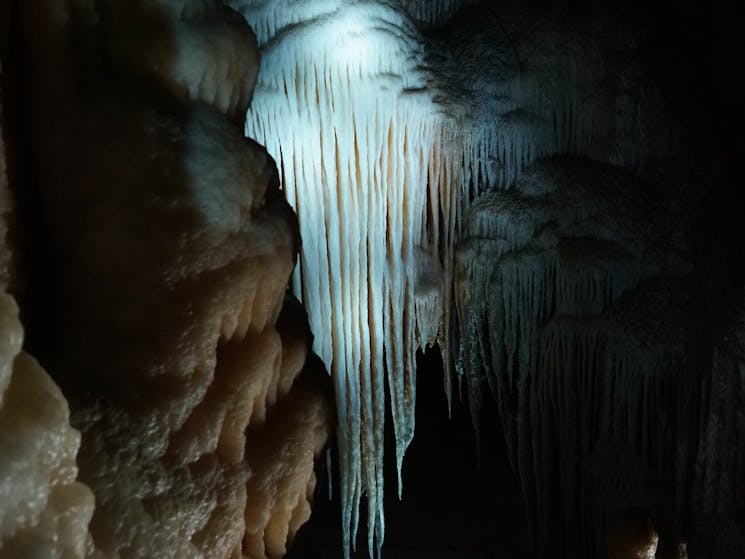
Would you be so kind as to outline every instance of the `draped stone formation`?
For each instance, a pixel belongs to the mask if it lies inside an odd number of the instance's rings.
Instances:
[[[540,557],[742,557],[744,465],[742,297],[745,272],[739,196],[727,197],[742,177],[739,131],[719,104],[738,90],[706,66],[709,33],[679,28],[628,6],[616,10],[545,7],[534,3],[467,0],[230,0],[230,9],[213,0],[18,1],[32,154],[51,263],[46,269],[55,305],[30,323],[46,366],[69,400],[73,426],[81,431],[79,476],[97,495],[93,513],[70,461],[78,446],[60,395],[54,412],[66,458],[62,486],[76,486],[81,518],[92,514],[89,539],[83,519],[68,533],[84,553],[186,557],[279,557],[307,514],[315,481],[312,466],[333,421],[326,399],[324,365],[335,388],[344,555],[357,544],[361,504],[366,503],[368,553],[380,558],[385,534],[383,463],[387,407],[392,417],[400,496],[403,459],[415,433],[416,352],[436,344],[442,353],[448,407],[467,399],[477,438],[482,404],[493,395]],[[20,323],[8,317],[7,324],[6,365],[20,349]],[[308,313],[285,291],[291,275],[291,288]]]
[[[355,542],[361,496],[367,495],[368,549],[379,556],[383,536],[382,471],[386,380],[395,432],[400,495],[402,458],[414,434],[415,351],[437,341],[445,359],[445,391],[452,402],[452,365],[462,379],[471,365],[461,359],[471,331],[466,324],[458,325],[453,298],[455,248],[471,198],[487,188],[508,186],[535,158],[554,153],[579,153],[635,167],[646,165],[644,149],[634,139],[643,127],[656,127],[659,118],[637,125],[626,113],[654,114],[654,101],[640,100],[632,90],[643,83],[632,62],[608,68],[606,54],[616,46],[613,26],[540,18],[527,33],[518,14],[463,10],[460,2],[303,2],[247,0],[231,2],[256,31],[264,62],[260,69],[254,101],[246,116],[246,135],[259,139],[279,162],[281,178],[299,218],[303,248],[293,287],[308,310],[312,329],[318,333],[315,349],[330,368],[336,389],[343,528],[346,554]],[[481,392],[480,372],[470,370],[468,391],[476,426]]]

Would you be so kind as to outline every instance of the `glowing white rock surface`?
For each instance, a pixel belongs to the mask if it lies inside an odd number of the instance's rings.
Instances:
[[[346,551],[356,539],[357,511],[363,493],[368,499],[369,550],[379,552],[383,537],[383,446],[386,369],[393,413],[399,471],[414,430],[415,349],[435,340],[440,325],[442,287],[431,218],[440,214],[436,175],[449,172],[442,117],[428,92],[422,39],[416,27],[398,10],[378,2],[234,3],[257,32],[262,49],[262,63],[252,107],[247,114],[246,135],[257,138],[277,158],[288,199],[297,210],[304,247],[294,286],[308,310],[312,330],[317,333],[315,350],[333,370],[338,407],[341,480]]]
[[[622,118],[612,112],[628,95],[614,84],[589,97],[607,76],[603,28],[559,23],[545,16],[528,33],[513,12],[457,11],[469,2],[392,2],[325,0],[311,2],[236,0],[230,4],[243,14],[256,32],[263,56],[254,99],[246,119],[246,134],[261,141],[278,161],[288,199],[298,213],[303,247],[293,286],[307,307],[318,353],[333,372],[337,398],[345,548],[356,540],[357,510],[362,494],[368,495],[369,551],[378,551],[383,534],[382,493],[382,445],[385,402],[384,374],[388,380],[399,470],[414,431],[414,357],[416,349],[439,340],[445,363],[445,391],[452,398],[450,367],[460,350],[455,339],[452,295],[454,247],[469,200],[489,185],[508,186],[530,162],[548,153],[583,153],[611,162],[629,162],[625,140],[614,144]],[[425,36],[420,28],[437,28],[451,17],[454,24],[440,34]],[[629,78],[625,67],[616,82]]]

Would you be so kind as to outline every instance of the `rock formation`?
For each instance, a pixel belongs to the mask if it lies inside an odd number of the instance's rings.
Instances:
[[[231,0],[228,8],[211,0],[51,0],[15,4],[29,160],[35,171],[15,198],[29,198],[15,221],[26,228],[36,208],[48,233],[41,244],[17,247],[21,263],[43,246],[48,263],[25,272],[51,291],[44,301],[37,286],[20,301],[33,348],[70,404],[72,426],[80,431],[79,477],[97,496],[88,538],[81,520],[76,549],[119,556],[279,556],[308,513],[314,458],[322,448],[331,420],[320,371],[329,368],[335,391],[345,556],[356,545],[361,503],[367,502],[367,552],[380,557],[384,538],[383,475],[386,405],[393,419],[399,494],[404,454],[414,436],[416,351],[436,344],[443,354],[445,391],[451,408],[460,394],[467,400],[477,433],[483,399],[494,397],[540,556],[583,557],[741,557],[743,550],[743,312],[745,241],[738,225],[739,154],[737,86],[706,59],[726,56],[726,42],[683,11],[678,18],[697,27],[683,31],[669,14],[646,9],[463,0]],[[9,318],[8,359],[20,348],[18,324]],[[69,457],[76,451],[75,431],[65,430]],[[290,274],[292,288],[308,314],[285,294]],[[58,401],[58,425],[66,425],[63,399]],[[63,486],[76,478],[69,458]]]
[[[234,118],[248,107],[259,58],[252,32],[240,16],[213,2],[111,2],[47,2],[18,5],[19,53],[25,66],[24,103],[37,182],[14,186],[17,190],[38,187],[38,218],[50,231],[47,250],[54,305],[30,323],[38,334],[36,348],[63,392],[24,353],[14,359],[24,382],[12,379],[5,395],[2,434],[21,446],[3,453],[2,550],[9,557],[52,557],[52,545],[65,557],[280,557],[308,515],[314,484],[313,462],[324,446],[333,417],[322,363],[308,356],[311,340],[303,310],[284,295],[298,247],[295,219],[280,190],[274,162],[258,144],[244,137]],[[22,341],[13,305],[8,301],[4,330],[6,370]],[[30,227],[28,216],[16,216],[18,227]],[[42,402],[40,410],[28,406],[29,400]],[[66,397],[75,431],[68,424]]]

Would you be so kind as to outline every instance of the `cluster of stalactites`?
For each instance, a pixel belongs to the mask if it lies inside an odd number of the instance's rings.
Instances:
[[[588,538],[585,534],[600,536],[623,504],[655,506],[660,502],[652,489],[674,464],[664,442],[682,431],[671,411],[679,400],[686,400],[690,387],[677,387],[674,372],[681,362],[682,351],[678,297],[679,278],[689,269],[680,247],[676,247],[673,223],[633,176],[616,168],[580,159],[558,158],[539,162],[517,182],[515,189],[490,193],[478,199],[470,209],[456,260],[456,300],[464,345],[463,357],[473,415],[478,416],[482,370],[498,400],[511,460],[519,474],[530,521],[543,544],[578,546],[588,555],[598,554],[601,540]],[[574,520],[559,528],[554,521],[557,514]],[[654,232],[644,225],[657,215],[658,227]]]
[[[379,556],[384,534],[383,511],[383,452],[386,372],[395,431],[399,478],[404,453],[414,435],[415,353],[418,346],[435,343],[440,324],[442,285],[437,249],[439,237],[448,238],[449,232],[440,230],[439,216],[451,201],[441,202],[442,181],[454,176],[444,152],[443,119],[425,92],[422,43],[417,31],[399,12],[371,2],[335,4],[319,3],[300,14],[267,24],[267,9],[281,12],[280,3],[242,11],[265,44],[255,99],[247,117],[246,134],[265,144],[279,163],[286,196],[298,213],[304,248],[295,275],[295,288],[306,306],[316,342],[315,350],[332,369],[335,383],[339,423],[339,452],[345,547],[347,554],[356,538],[360,500],[365,493],[368,504],[368,549]]]
[[[306,306],[316,338],[315,349],[333,372],[339,415],[340,465],[345,547],[355,541],[360,497],[368,495],[369,548],[378,551],[383,535],[382,479],[385,396],[384,387],[387,374],[395,434],[399,473],[404,453],[414,434],[415,350],[438,341],[446,364],[445,387],[449,402],[452,398],[450,367],[453,362],[462,378],[475,365],[466,358],[479,334],[462,315],[457,335],[453,299],[455,247],[470,200],[489,187],[508,188],[535,159],[555,153],[577,153],[609,162],[636,165],[639,150],[625,139],[639,136],[624,123],[642,111],[630,88],[597,87],[608,81],[636,83],[630,68],[610,75],[604,56],[602,31],[557,25],[547,16],[525,34],[505,10],[502,21],[475,11],[457,18],[457,26],[426,44],[420,29],[438,27],[470,2],[455,0],[424,2],[235,0],[230,4],[242,13],[256,33],[263,55],[254,102],[246,117],[246,135],[259,139],[278,162],[286,196],[298,213],[303,246],[293,285]],[[482,382],[470,375],[471,401],[475,402]],[[474,67],[489,67],[491,72],[474,74]],[[579,279],[592,288],[597,277]],[[555,45],[548,52],[537,45]]]

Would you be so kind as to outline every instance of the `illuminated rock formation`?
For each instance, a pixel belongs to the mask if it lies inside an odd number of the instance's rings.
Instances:
[[[19,5],[20,52],[26,65],[29,122],[41,207],[52,238],[48,249],[55,286],[54,306],[33,324],[50,342],[39,350],[70,401],[72,422],[82,436],[68,426],[65,399],[28,356],[15,359],[28,384],[11,381],[4,404],[1,433],[24,443],[17,458],[3,445],[2,467],[28,468],[28,483],[17,476],[4,477],[0,546],[13,557],[30,556],[21,545],[70,547],[69,557],[100,555],[108,557],[279,557],[307,517],[314,484],[313,464],[324,445],[333,419],[323,366],[308,356],[311,340],[303,311],[283,303],[298,246],[295,217],[281,194],[274,161],[230,119],[249,105],[258,59],[254,36],[240,16],[213,2],[111,2],[47,2]],[[49,460],[33,457],[35,445],[45,442],[16,418],[29,412],[60,450],[48,441]],[[20,347],[19,326],[10,309],[4,336]],[[40,410],[18,408],[17,395],[50,401]],[[61,542],[46,542],[43,528],[58,523]],[[75,480],[77,443],[81,478],[96,496]],[[24,516],[12,506],[15,499],[30,509]],[[44,514],[45,491],[55,494]],[[294,328],[277,322],[287,312]],[[14,354],[11,347],[1,353],[9,364]],[[47,547],[33,556],[49,557]]]
[[[607,65],[617,29],[603,21],[588,20],[577,23],[544,13],[526,31],[523,11],[458,10],[470,2],[351,2],[340,0],[309,2],[238,0],[231,3],[255,28],[265,63],[260,68],[254,102],[246,115],[246,134],[259,140],[278,161],[289,200],[298,213],[303,248],[293,287],[308,309],[312,330],[319,333],[315,348],[334,376],[339,417],[339,454],[346,552],[355,540],[361,496],[367,495],[368,549],[379,554],[384,533],[382,460],[386,379],[394,425],[399,479],[404,454],[414,435],[415,352],[438,341],[444,357],[446,394],[452,400],[451,369],[460,352],[452,300],[454,248],[470,198],[488,187],[509,185],[535,158],[552,153],[577,153],[636,168],[645,165],[644,148],[636,139],[642,129],[658,127],[660,119],[628,119],[628,111],[652,116],[657,96],[641,99],[634,91],[646,85],[634,63]],[[476,416],[481,384],[472,382],[471,398]],[[634,47],[623,45],[623,55],[631,57]]]
[[[46,359],[72,403],[74,425],[82,429],[81,473],[100,498],[91,527],[97,547],[108,553],[155,555],[278,556],[308,513],[306,500],[314,484],[312,465],[329,418],[309,371],[321,365],[305,355],[311,344],[332,374],[337,405],[344,550],[348,556],[357,538],[360,505],[366,497],[369,553],[380,556],[384,536],[383,455],[386,397],[392,410],[398,471],[414,432],[416,350],[437,343],[443,354],[445,390],[450,404],[464,387],[476,428],[486,385],[497,400],[509,449],[541,555],[596,556],[606,548],[621,555],[683,557],[682,529],[699,550],[715,550],[724,557],[741,556],[742,454],[742,393],[741,327],[702,310],[712,298],[693,237],[727,243],[706,230],[713,224],[691,210],[712,187],[722,141],[706,146],[709,97],[697,89],[705,71],[694,46],[677,52],[679,36],[606,10],[576,10],[470,0],[234,0],[229,3],[249,21],[255,37],[236,14],[209,0],[80,1],[24,3],[33,126],[41,192],[53,241],[56,302]],[[292,287],[307,309],[314,343],[280,310],[298,242],[295,226],[304,240]],[[625,510],[649,510],[649,520],[632,519],[606,538]],[[280,182],[299,217],[297,225],[278,189]]]
[[[333,372],[339,421],[339,455],[346,549],[354,541],[361,496],[367,494],[370,550],[378,549],[383,540],[383,439],[385,415],[385,376],[387,368],[399,468],[414,433],[414,371],[416,346],[434,341],[440,319],[440,278],[426,230],[428,162],[436,156],[443,132],[437,108],[426,93],[423,44],[416,28],[391,7],[382,3],[308,2],[235,2],[265,46],[254,102],[247,117],[246,134],[263,143],[279,162],[289,199],[298,213],[303,250],[294,285],[308,310],[312,330],[317,333],[315,350]],[[420,281],[422,274],[436,278],[430,286]]]

